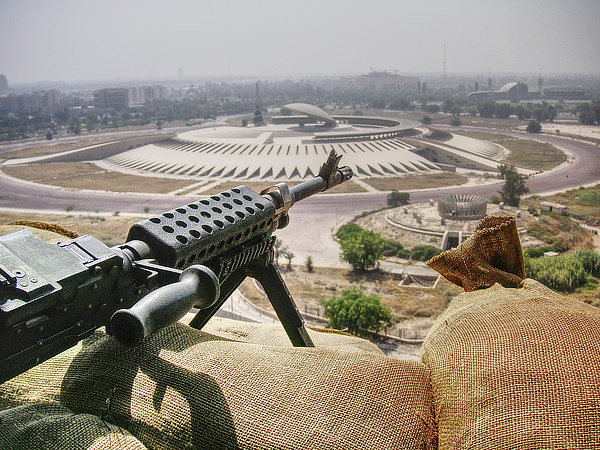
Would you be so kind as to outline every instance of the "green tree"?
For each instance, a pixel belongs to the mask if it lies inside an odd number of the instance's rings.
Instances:
[[[424,116],[421,121],[422,124],[431,124],[432,120],[429,116]]]
[[[281,257],[285,257],[286,252],[289,252],[289,248],[288,246],[283,244],[282,240],[278,238],[276,238],[273,245],[275,262],[278,266],[279,262],[279,258]]]
[[[53,136],[52,131],[47,131],[45,136],[47,140],[52,140]]]
[[[455,126],[461,126],[462,124],[462,122],[460,118],[455,116],[454,118],[453,116],[450,122],[450,125]]]
[[[492,101],[487,101],[489,102],[485,102],[478,104],[477,108],[480,116],[485,118],[489,118],[493,117],[496,111],[496,103]]]
[[[452,115],[457,116],[458,116],[463,112],[463,108],[459,105],[456,104],[452,106],[449,111]]]
[[[283,257],[287,260],[287,270],[292,270],[291,263],[292,259],[296,256],[288,249],[283,253]]]
[[[328,300],[322,300],[321,303],[324,307],[324,316],[329,318],[329,327],[335,329],[346,330],[351,333],[361,336],[367,336],[372,333],[376,333],[385,325],[392,326],[392,315],[390,310],[382,304],[379,298],[375,295],[365,295],[363,287],[352,287],[342,291],[340,297],[335,296]]]
[[[426,112],[431,114],[435,114],[439,113],[440,109],[440,106],[436,104],[430,104],[426,106],[425,110]]]
[[[527,126],[527,132],[530,133],[540,133],[542,129],[540,122],[531,120]]]
[[[577,110],[579,111],[579,120],[582,124],[589,125],[594,125],[596,121],[600,121],[600,117],[596,114],[600,107],[597,105],[595,105],[596,111],[589,103],[584,103],[577,106]]]
[[[378,267],[378,260],[382,257],[383,251],[386,245],[386,241],[378,234],[368,230],[361,230],[361,232],[354,234],[354,233],[339,241],[342,250],[341,261],[351,264],[354,270],[365,270]]]
[[[336,237],[340,240],[346,239],[346,238],[356,234],[360,234],[363,230],[360,226],[354,223],[349,223],[339,227],[338,231],[336,233]]]
[[[512,106],[508,103],[497,103],[496,106],[494,115],[498,118],[505,119],[509,118],[512,112]]]
[[[81,133],[81,126],[78,118],[74,116],[71,119],[68,126],[68,131],[72,133],[77,135]]]
[[[508,205],[517,207],[519,205],[521,196],[529,192],[529,190],[526,186],[526,181],[527,177],[519,174],[515,167],[507,165],[500,165],[500,177],[505,180],[502,190],[499,193],[503,202]]]

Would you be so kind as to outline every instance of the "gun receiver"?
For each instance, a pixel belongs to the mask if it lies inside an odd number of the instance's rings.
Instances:
[[[120,342],[130,346],[140,344],[146,336],[180,319],[194,306],[199,309],[189,325],[201,329],[248,275],[260,282],[294,346],[313,346],[302,319],[273,261],[274,232],[289,223],[288,210],[294,203],[350,179],[353,173],[349,167],[338,167],[340,157],[332,151],[317,177],[292,187],[282,182],[259,193],[243,185],[136,223],[130,229],[125,244],[110,248],[91,236],[85,235],[57,245],[44,242],[25,229],[0,237],[0,383],[69,348],[102,326]]]

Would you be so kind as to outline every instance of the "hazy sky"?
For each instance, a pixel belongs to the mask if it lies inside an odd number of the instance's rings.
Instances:
[[[489,66],[496,73],[525,72],[600,73],[600,0],[409,0],[98,0],[0,0],[0,72],[6,75],[10,83],[42,81],[101,80],[129,78],[177,78],[180,67],[186,77],[221,76],[364,73],[372,66],[379,70],[398,70],[402,73],[419,72],[442,73],[445,43],[447,73],[472,72],[486,74]]]

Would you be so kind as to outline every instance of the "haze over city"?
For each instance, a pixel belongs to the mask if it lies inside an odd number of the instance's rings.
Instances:
[[[599,74],[600,68],[597,47],[600,37],[597,20],[600,15],[600,2],[595,0],[559,1],[506,1],[500,2],[465,0],[450,2],[437,0],[425,3],[398,1],[350,2],[337,0],[329,1],[280,2],[275,0],[245,1],[199,1],[183,0],[178,2],[97,0],[83,2],[72,0],[45,1],[37,0],[7,0],[0,7],[0,72],[5,74],[11,83],[27,83],[39,81],[67,81],[207,77],[333,75],[366,72],[370,66],[380,70],[397,70],[401,73],[442,73],[446,46],[446,71],[450,73],[535,73],[541,69],[544,73]]]

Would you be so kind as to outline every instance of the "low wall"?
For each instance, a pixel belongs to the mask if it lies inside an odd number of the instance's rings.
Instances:
[[[174,137],[174,134],[153,135],[141,136],[117,140],[62,152],[58,153],[28,158],[14,158],[3,163],[6,165],[15,165],[32,163],[89,161],[102,160],[131,149],[145,145],[165,140]]]
[[[167,139],[171,138],[175,135],[151,135],[145,136],[130,138],[80,149],[74,152],[66,152],[56,155],[56,159],[54,158],[47,161],[58,162],[68,162],[79,161],[102,160],[127,150]]]

